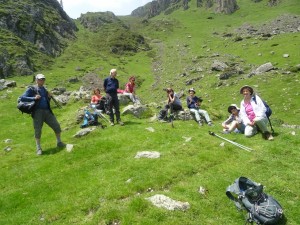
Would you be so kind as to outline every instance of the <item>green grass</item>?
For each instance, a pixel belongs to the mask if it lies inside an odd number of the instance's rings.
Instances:
[[[160,102],[165,99],[164,87],[171,86],[177,91],[187,91],[191,86],[184,84],[187,80],[201,76],[201,79],[193,84],[199,96],[204,97],[203,108],[207,109],[214,121],[215,127],[200,127],[193,121],[174,121],[175,129],[166,123],[151,122],[147,119],[138,119],[128,115],[122,117],[125,127],[117,126],[98,129],[86,136],[78,139],[72,136],[80,129],[80,124],[76,124],[77,110],[86,104],[82,102],[70,103],[60,109],[54,107],[54,112],[63,128],[62,136],[64,141],[75,146],[72,152],[57,149],[54,132],[45,125],[42,136],[42,144],[45,154],[40,157],[36,156],[31,117],[16,111],[16,99],[32,81],[32,76],[14,77],[18,87],[0,91],[0,116],[1,129],[0,138],[0,224],[144,224],[203,224],[207,225],[226,224],[235,225],[244,223],[244,214],[238,212],[225,194],[226,189],[238,176],[246,176],[266,186],[266,192],[276,198],[283,207],[287,225],[299,225],[299,157],[299,129],[283,127],[283,123],[289,125],[299,125],[300,112],[299,93],[299,72],[284,74],[283,70],[299,64],[299,33],[279,35],[270,40],[263,41],[252,38],[238,42],[222,38],[221,33],[230,32],[245,23],[262,24],[284,13],[300,14],[297,0],[282,1],[281,7],[268,8],[265,1],[255,4],[250,1],[237,1],[242,8],[233,15],[219,15],[192,7],[187,11],[179,10],[167,16],[161,15],[150,20],[147,25],[143,25],[136,18],[126,17],[122,18],[135,32],[143,34],[153,50],[127,55],[111,55],[101,44],[102,34],[90,32],[78,24],[77,40],[70,42],[62,55],[54,60],[54,64],[41,71],[47,78],[46,83],[49,89],[60,86],[66,87],[68,91],[78,90],[82,83],[70,84],[67,80],[72,77],[81,78],[88,73],[95,73],[101,78],[105,78],[113,67],[118,69],[120,82],[123,86],[130,75],[136,75],[141,82],[136,91],[145,103]],[[251,85],[269,104],[273,110],[271,120],[276,133],[274,142],[264,141],[259,134],[251,138],[233,134],[224,136],[231,140],[254,149],[251,154],[226,142],[224,148],[219,145],[224,141],[208,134],[209,130],[216,132],[221,130],[221,122],[227,118],[227,105],[234,103],[239,104],[242,98],[238,89],[245,84]],[[220,59],[229,63],[236,62],[247,68],[244,74],[222,81],[217,78],[218,73],[209,71],[212,60],[211,55],[216,52],[220,53]],[[176,200],[190,203],[190,209],[184,212],[157,208],[145,199],[155,194],[163,194]],[[248,78],[246,73],[266,62],[272,62],[279,70]],[[134,158],[138,151],[157,151],[161,153],[160,159],[138,159]],[[197,192],[200,185],[209,190],[205,197]],[[153,62],[161,62],[159,71],[153,71]],[[156,132],[148,132],[147,127],[153,127]],[[8,145],[13,149],[8,152],[3,149]],[[290,57],[286,59],[281,56],[285,53],[289,53]],[[198,67],[204,68],[201,73],[194,70]],[[186,143],[184,137],[192,137],[191,141]],[[4,143],[5,139],[12,139],[12,143]],[[187,72],[187,77],[181,77],[182,72]],[[270,51],[276,51],[275,55],[269,55]],[[152,113],[157,113],[158,109],[154,108]],[[211,35],[218,30],[219,35]],[[185,108],[185,95],[182,100]],[[214,20],[207,20],[210,15]],[[195,6],[195,0],[190,3]],[[257,41],[257,46],[251,43]]]

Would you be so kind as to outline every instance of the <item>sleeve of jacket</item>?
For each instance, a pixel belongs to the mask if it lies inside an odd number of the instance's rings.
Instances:
[[[187,97],[187,107],[190,108],[195,108],[194,100],[190,97]]]
[[[103,83],[104,91],[106,91],[107,83],[107,78],[105,78]]]
[[[35,99],[36,92],[34,91],[34,87],[29,87],[23,94],[21,97],[21,101],[28,102],[34,101]]]
[[[231,123],[234,119],[233,115],[232,114],[221,124],[223,125],[227,125]]]
[[[255,116],[258,118],[265,118],[266,116],[266,108],[262,100],[259,96],[256,95],[256,104],[255,102],[252,98],[251,100],[251,104],[254,110]]]

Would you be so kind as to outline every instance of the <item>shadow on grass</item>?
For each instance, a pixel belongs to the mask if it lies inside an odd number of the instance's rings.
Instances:
[[[130,125],[142,124],[140,122],[132,121],[123,121],[125,126]],[[118,125],[117,123],[116,125]]]
[[[277,224],[280,225],[285,225],[287,223],[287,219],[283,213],[283,216],[282,217]]]
[[[66,148],[62,148],[56,147],[54,148],[50,148],[46,150],[43,150],[43,155],[50,155],[55,154],[59,152],[60,152]]]

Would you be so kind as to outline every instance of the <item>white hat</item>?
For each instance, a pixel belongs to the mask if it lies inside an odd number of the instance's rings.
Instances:
[[[39,79],[45,79],[45,76],[42,74],[37,74],[36,77],[37,81]]]
[[[194,88],[190,88],[188,91],[188,92],[192,92],[191,91],[195,93],[196,93],[196,92]]]
[[[235,109],[240,110],[238,106],[235,104],[231,104],[228,108],[228,112],[231,113],[231,110],[235,108]]]

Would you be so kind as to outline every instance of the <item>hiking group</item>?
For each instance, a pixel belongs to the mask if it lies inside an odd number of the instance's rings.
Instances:
[[[227,110],[230,115],[222,124],[223,130],[222,134],[228,134],[232,132],[237,133],[241,133],[248,137],[252,137],[260,131],[262,134],[263,138],[270,141],[274,139],[271,132],[267,129],[268,122],[270,123],[269,117],[271,114],[271,110],[267,104],[256,94],[254,92],[253,88],[248,85],[244,85],[240,90],[240,94],[243,94],[243,99],[240,104],[240,108],[235,104],[230,105]],[[203,99],[194,95],[196,92],[194,88],[190,88],[188,91],[189,95],[186,100],[187,106],[190,112],[194,117],[199,126],[203,126],[203,122],[207,122],[208,126],[213,126],[212,121],[207,111],[200,108],[203,101]],[[175,111],[179,111],[183,110],[179,97],[172,88],[166,88],[167,96],[167,100],[168,104],[160,111],[158,116],[158,120],[163,121],[170,121],[170,118],[173,119]],[[273,130],[271,126],[272,132]]]
[[[255,93],[252,87],[245,85],[240,89],[240,93],[244,97],[240,104],[240,108],[235,104],[231,104],[227,110],[231,115],[222,123],[223,133],[227,134],[232,132],[237,133],[243,133],[247,137],[251,137],[260,131],[265,139],[269,140],[273,140],[272,134],[268,131],[267,126],[269,119],[266,113],[268,109],[265,102]],[[97,118],[98,114],[108,121],[112,127],[115,125],[115,121],[122,126],[125,124],[121,121],[120,112],[120,106],[118,96],[118,92],[128,96],[135,105],[141,103],[135,92],[135,77],[131,76],[125,86],[124,91],[119,88],[119,82],[117,78],[117,69],[111,69],[108,77],[104,79],[103,86],[106,96],[101,96],[100,88],[94,89],[90,104],[91,108],[98,110],[93,113],[89,113],[87,109],[85,113],[87,119],[81,127],[89,126],[89,119],[94,125],[98,124]],[[32,108],[29,112],[33,119],[34,134],[36,145],[36,151],[37,155],[42,155],[41,138],[43,124],[46,123],[55,133],[57,143],[57,147],[63,148],[67,145],[61,141],[61,127],[51,109],[50,104],[51,99],[55,101],[52,95],[44,86],[46,78],[43,74],[37,74],[35,77],[36,86],[29,86],[23,95],[19,97],[19,101],[26,102],[33,102]],[[190,112],[194,117],[199,126],[203,126],[204,121],[210,126],[214,126],[207,111],[200,108],[203,101],[201,97],[195,96],[196,92],[194,88],[189,88],[186,100],[187,106]],[[172,88],[165,89],[167,96],[167,103],[159,113],[158,120],[163,121],[174,121],[174,112],[183,110],[182,104],[178,95]],[[102,112],[109,114],[109,120],[103,116]]]

